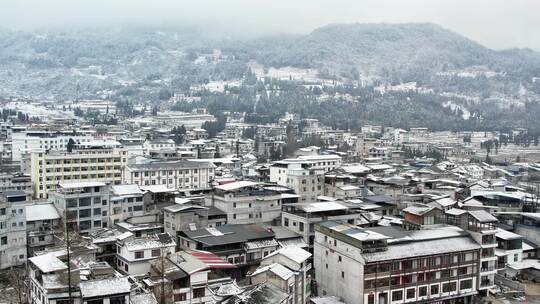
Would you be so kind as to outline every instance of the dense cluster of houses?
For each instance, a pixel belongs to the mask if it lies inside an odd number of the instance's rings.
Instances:
[[[99,128],[58,121],[46,125],[18,125],[8,122],[1,125],[0,194],[0,270],[23,269],[27,278],[25,296],[31,304],[248,303],[358,303],[377,304],[419,302],[470,303],[477,297],[501,292],[501,285],[516,286],[511,282],[540,280],[540,213],[538,209],[538,187],[540,164],[532,162],[512,162],[504,166],[475,161],[473,157],[488,134],[431,132],[424,128],[405,130],[367,125],[358,133],[329,129],[316,121],[287,114],[278,124],[254,125],[232,120],[213,138],[198,122],[215,120],[209,113],[161,116],[130,122],[125,128]],[[297,144],[316,137],[319,145],[297,147],[293,155],[283,155],[293,136]],[[405,151],[438,151],[442,159],[407,157]],[[183,126],[181,143],[169,128]]]

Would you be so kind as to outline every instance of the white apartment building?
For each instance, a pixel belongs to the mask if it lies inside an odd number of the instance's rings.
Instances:
[[[135,184],[143,186],[154,185],[162,185],[172,189],[209,189],[209,183],[214,177],[214,171],[215,165],[209,162],[199,162],[184,160],[177,161],[157,161],[148,163],[127,165],[124,171],[124,184]]]
[[[26,234],[26,229],[25,206],[30,204],[27,200],[27,194],[21,191],[9,191],[0,195],[0,270],[15,266],[23,265],[26,261],[26,245],[27,241]]]
[[[120,184],[122,181],[122,175],[123,169],[127,162],[127,152],[123,149],[89,149],[87,150],[76,150],[71,153],[63,152],[52,152],[48,153],[43,150],[32,151],[30,155],[30,172],[34,190],[34,197],[39,198],[47,198],[48,191],[54,191],[59,183],[82,182],[90,181],[103,182],[108,182],[112,184]]]
[[[353,225],[330,221],[316,225],[314,255],[314,263],[316,274],[318,294],[322,296],[339,296],[346,304],[431,303],[441,301],[471,303],[473,296],[477,294],[478,282],[479,245],[464,231],[457,227],[448,227],[420,230],[408,231],[398,227],[381,227],[361,228]]]
[[[67,145],[70,138],[76,143],[84,143],[93,140],[93,137],[87,134],[75,133],[72,131],[59,132],[55,131],[35,130],[22,130],[19,132],[12,132],[12,161],[21,161],[24,154],[36,150],[67,151]]]
[[[287,168],[289,164],[305,164],[314,169],[321,169],[327,172],[334,170],[340,167],[342,163],[342,158],[337,155],[307,155],[305,156],[300,156],[296,158],[286,159],[280,161],[274,162],[270,168],[270,181],[275,182],[281,185],[285,185],[285,179],[287,172],[282,168]]]
[[[276,191],[266,188],[261,184],[249,181],[238,181],[214,187],[214,192],[212,196],[208,198],[206,204],[217,208],[227,214],[227,224],[242,224],[269,223],[279,219],[281,214],[281,202],[282,194]]]
[[[124,221],[128,218],[136,216],[144,216],[144,203],[143,196],[144,194],[139,187],[140,186],[134,184],[130,185],[122,185],[111,185],[110,198],[110,202],[108,210],[109,221],[111,225],[119,222]]]
[[[176,244],[171,236],[165,232],[151,237],[131,238],[117,241],[117,252],[116,256],[117,264],[116,266],[119,271],[125,274],[132,275],[143,275],[149,273],[151,269],[151,262],[167,255],[175,253]]]
[[[300,196],[299,201],[316,201],[318,196],[324,195],[324,169],[314,169],[305,164],[300,164],[296,163],[294,164],[289,164],[287,171],[286,186],[292,189]]]

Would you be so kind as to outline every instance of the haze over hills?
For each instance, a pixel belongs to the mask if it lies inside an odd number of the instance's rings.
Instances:
[[[257,56],[258,60],[272,66],[292,66],[316,68],[326,67],[331,70],[340,70],[345,73],[348,68],[355,68],[366,74],[376,74],[420,69],[432,72],[445,71],[451,69],[462,69],[470,66],[485,65],[497,70],[507,69],[513,73],[513,68],[524,69],[529,73],[540,67],[540,54],[531,50],[518,50],[494,51],[460,35],[434,24],[424,23],[414,23],[410,24],[335,24],[322,27],[305,36],[290,36],[283,39],[276,37],[269,39],[260,39],[253,43],[255,48],[261,50]]]
[[[319,28],[306,35],[277,35],[250,40],[218,38],[195,29],[161,28],[128,28],[113,30],[98,29],[26,32],[0,30],[0,80],[4,84],[0,89],[3,96],[23,96],[42,99],[109,99],[125,102],[158,103],[175,93],[191,94],[190,89],[214,81],[238,82],[244,88],[255,85],[246,82],[251,63],[256,62],[268,68],[293,67],[318,71],[318,79],[331,79],[347,87],[362,86],[361,93],[347,88],[345,92],[355,104],[339,104],[349,116],[353,114],[342,127],[353,127],[362,122],[393,124],[408,127],[426,123],[436,127],[441,119],[450,121],[444,127],[457,129],[480,128],[494,129],[527,124],[539,125],[533,116],[537,111],[540,92],[540,82],[533,77],[540,77],[540,53],[528,49],[492,50],[460,35],[436,25],[427,23],[405,24],[333,24]],[[275,106],[276,111],[298,111],[307,104],[320,104],[320,94],[307,90],[299,82],[278,89],[288,90],[295,99]],[[257,93],[240,98],[246,100],[241,107],[220,107],[220,110],[253,109]],[[203,55],[212,53],[212,49],[221,49],[221,60],[200,61]],[[198,92],[204,98],[200,106],[208,106],[208,97],[228,92]],[[396,101],[405,109],[414,111],[397,111]],[[304,111],[304,115],[317,115],[317,112]],[[281,113],[263,113],[274,117]],[[402,83],[413,83],[402,88]],[[338,95],[328,97],[335,101]],[[334,90],[324,94],[335,94]]]

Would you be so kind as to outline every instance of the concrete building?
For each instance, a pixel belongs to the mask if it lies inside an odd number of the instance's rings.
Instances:
[[[2,173],[0,176],[0,193],[8,191],[23,191],[32,194],[32,184],[30,175],[20,174],[12,174]]]
[[[124,183],[129,184],[146,185],[162,185],[174,189],[209,189],[209,183],[214,177],[214,171],[215,167],[212,163],[206,162],[196,162],[185,160],[177,161],[159,161],[142,164],[133,164],[125,167],[124,176]]]
[[[261,266],[250,275],[250,280],[252,284],[258,284],[268,282],[277,287],[282,291],[290,295],[289,303],[299,304],[306,303],[307,299],[311,296],[311,276],[307,274],[311,270],[312,264],[308,262],[312,255],[307,251],[295,246],[288,246],[275,251],[262,259]]]
[[[270,230],[258,225],[224,225],[213,228],[205,228],[191,231],[187,230],[179,232],[178,237],[178,244],[180,249],[187,250],[201,250],[211,252],[217,255],[232,264],[236,265],[240,268],[246,269],[254,265],[258,265],[262,259],[280,247],[275,238],[275,234]]]
[[[143,198],[144,194],[141,190],[138,185],[112,185],[110,188],[110,201],[109,208],[103,208],[108,212],[103,215],[108,216],[109,222],[112,225],[125,220],[131,217],[144,215],[144,202]]]
[[[362,228],[352,225],[330,221],[316,225],[314,260],[319,295],[339,296],[347,303],[367,304],[448,301],[459,300],[469,304],[472,300],[472,296],[477,294],[480,247],[465,231],[456,227],[448,227],[411,231],[395,227],[384,227]]]
[[[35,151],[31,152],[30,159],[31,177],[34,189],[34,197],[39,198],[47,198],[48,192],[53,191],[59,183],[80,182],[92,181],[95,182],[109,182],[113,184],[120,184],[122,181],[122,175],[123,169],[127,162],[127,152],[122,149],[89,149],[85,150],[77,150],[72,153],[62,152],[52,153],[48,153],[43,150]]]
[[[67,183],[59,184],[56,190],[49,194],[49,201],[53,203],[66,223],[81,233],[87,233],[93,230],[108,227],[109,225],[108,221],[109,199],[109,187],[106,183],[100,182],[82,182],[78,183]]]
[[[305,243],[309,245],[309,248],[313,248],[315,233],[315,224],[328,220],[333,220],[347,222],[355,224],[361,217],[357,210],[354,210],[345,204],[338,202],[314,202],[310,203],[287,204],[283,206],[282,217],[281,223],[283,227],[301,235],[303,238]]]
[[[70,130],[66,131],[32,130],[22,129],[12,133],[12,161],[21,161],[22,157],[25,153],[31,152],[35,150],[54,151],[67,151],[67,144],[71,138],[76,143],[81,143],[93,140],[93,137],[87,134],[78,133]]]
[[[22,265],[26,262],[27,254],[26,246],[27,242],[26,233],[26,222],[25,209],[26,205],[31,204],[27,201],[28,195],[22,191],[9,191],[0,194],[0,269],[4,269]]]
[[[213,206],[227,214],[227,224],[241,224],[270,223],[279,219],[281,214],[282,196],[280,192],[269,189],[259,183],[248,181],[238,181],[214,187],[213,195],[207,198],[206,205]]]
[[[340,167],[342,161],[340,156],[336,155],[311,155],[309,156],[299,156],[298,158],[290,159],[286,159],[279,161],[273,163],[270,168],[270,181],[285,186],[287,185],[287,178],[289,165],[294,164],[303,164],[305,168],[316,169],[322,169],[325,173],[336,169]]]
[[[34,253],[41,251],[49,247],[54,246],[57,242],[56,236],[61,236],[64,231],[63,226],[61,221],[61,217],[53,203],[38,203],[25,206],[26,225],[28,256],[34,256]]]
[[[121,272],[128,275],[143,275],[150,272],[151,262],[162,257],[164,257],[175,252],[176,244],[173,238],[168,233],[162,233],[151,237],[131,238],[117,241],[117,256],[116,254],[117,263],[116,267]]]
[[[188,203],[183,204],[176,204],[163,208],[164,232],[168,233],[173,236],[176,236],[177,231],[192,229],[203,228],[208,226],[208,218],[209,208]]]

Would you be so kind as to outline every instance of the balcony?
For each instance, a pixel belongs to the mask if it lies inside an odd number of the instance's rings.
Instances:
[[[490,266],[486,267],[482,267],[480,270],[480,272],[489,272],[494,271],[497,269],[493,266]]]
[[[490,280],[481,280],[480,283],[480,288],[485,288],[489,287],[494,286],[494,281]]]

